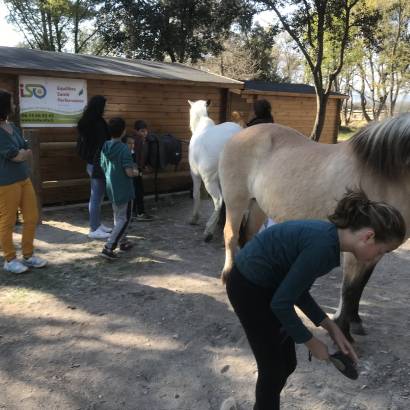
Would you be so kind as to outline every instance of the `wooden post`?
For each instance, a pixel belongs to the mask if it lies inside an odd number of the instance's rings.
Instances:
[[[24,129],[23,132],[24,138],[29,142],[29,147],[32,151],[32,159],[29,164],[31,171],[31,178],[34,189],[36,193],[38,210],[39,214],[39,225],[42,221],[42,183],[40,171],[40,144],[39,135],[37,131],[30,129]]]

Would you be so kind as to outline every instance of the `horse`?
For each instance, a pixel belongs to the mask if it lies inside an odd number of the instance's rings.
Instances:
[[[192,132],[192,136],[189,145],[189,162],[191,174],[193,182],[193,197],[194,203],[192,216],[190,220],[190,224],[197,225],[199,217],[201,180],[203,181],[205,188],[213,200],[214,210],[206,225],[204,232],[204,240],[207,242],[211,240],[217,225],[223,204],[223,200],[219,182],[218,169],[219,158],[225,144],[234,134],[242,129],[238,124],[231,122],[226,122],[216,125],[208,115],[207,109],[211,101],[200,100],[193,102],[188,100],[190,107],[190,128]]]
[[[267,216],[278,222],[293,219],[324,219],[333,212],[337,201],[343,196],[347,188],[362,188],[371,200],[384,201],[396,207],[402,214],[407,224],[407,238],[410,234],[410,114],[403,114],[377,123],[372,123],[360,130],[348,141],[335,144],[321,144],[308,139],[296,130],[277,124],[261,124],[244,129],[228,141],[221,156],[219,167],[220,182],[226,207],[226,222],[224,230],[225,252],[225,264],[221,274],[223,283],[231,269],[241,226],[242,244],[254,236]],[[373,271],[374,266],[366,266],[356,260],[352,254],[344,253],[343,278],[339,305],[333,318],[348,338],[353,341],[350,331],[355,334],[366,334],[359,313],[359,303],[363,290]],[[247,219],[242,223],[245,212],[249,213]]]

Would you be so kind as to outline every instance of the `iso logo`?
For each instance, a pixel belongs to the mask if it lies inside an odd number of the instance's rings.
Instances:
[[[35,97],[41,99],[45,97],[47,93],[46,89],[43,85],[39,84],[25,84],[21,83],[20,86],[20,96],[23,97],[28,97],[30,98],[34,96]]]

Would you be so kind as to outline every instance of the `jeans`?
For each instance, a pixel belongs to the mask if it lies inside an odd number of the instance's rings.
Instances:
[[[90,178],[91,184],[90,201],[89,199],[90,231],[95,231],[101,224],[101,206],[105,193],[105,180],[97,178],[92,178],[93,166],[92,164],[87,164],[86,170]]]
[[[251,348],[257,363],[258,375],[255,394],[256,398],[254,410],[280,410],[280,395],[288,377],[296,369],[296,360],[295,345],[292,339],[284,332],[281,324],[272,312],[270,305],[274,290],[269,288],[263,288],[255,285],[242,276],[238,269],[234,266],[228,277],[226,285],[228,297],[244,329]]]

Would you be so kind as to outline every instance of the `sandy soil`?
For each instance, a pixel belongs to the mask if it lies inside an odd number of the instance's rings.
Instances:
[[[187,195],[162,198],[159,203],[147,202],[157,219],[150,223],[133,223],[129,235],[136,245],[117,262],[109,263],[98,256],[102,242],[87,240],[87,210],[82,208],[45,212],[43,225],[39,227],[36,244],[40,253],[49,259],[50,267],[21,276],[0,273],[0,409],[73,409],[194,410],[216,410],[227,396],[234,396],[241,410],[251,410],[256,371],[248,345],[218,277],[224,259],[221,235],[208,245],[202,241],[203,217],[200,226],[186,225],[192,204]],[[405,410],[410,409],[410,316],[408,307],[410,286],[410,241],[405,246],[382,260],[365,291],[361,311],[369,332],[368,336],[358,337],[356,345],[361,358],[359,380],[350,382],[332,366],[315,361],[308,363],[305,346],[298,346],[298,367],[283,393],[283,409],[326,410],[340,409]],[[341,271],[333,271],[314,286],[313,293],[328,312],[332,313],[337,304],[341,280]],[[210,204],[203,200],[204,214],[208,215]],[[108,222],[111,209],[107,206],[104,213]],[[328,342],[325,334],[317,332]]]

